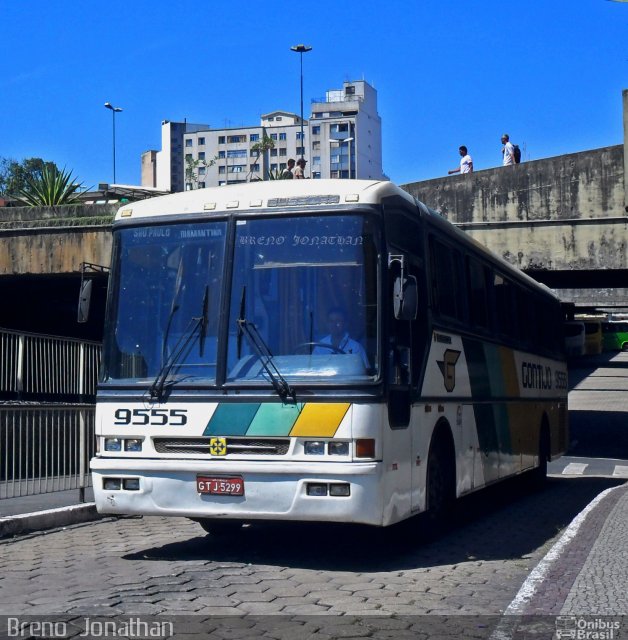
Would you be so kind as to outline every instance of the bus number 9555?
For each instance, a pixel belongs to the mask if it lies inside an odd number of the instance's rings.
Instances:
[[[163,426],[167,425],[174,426],[184,426],[187,422],[187,410],[183,409],[125,409],[121,408],[116,410],[114,414],[115,418],[114,425],[155,426]]]

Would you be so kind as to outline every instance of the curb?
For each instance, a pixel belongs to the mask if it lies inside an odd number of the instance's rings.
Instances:
[[[96,520],[102,517],[97,511],[94,503],[86,503],[42,511],[0,518],[0,539],[21,534],[71,525]]]

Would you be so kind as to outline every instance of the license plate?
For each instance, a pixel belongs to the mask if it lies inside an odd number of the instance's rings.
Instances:
[[[223,477],[217,477],[197,476],[197,490],[200,494],[223,495],[240,496],[244,496],[244,483],[243,478],[239,476]]]

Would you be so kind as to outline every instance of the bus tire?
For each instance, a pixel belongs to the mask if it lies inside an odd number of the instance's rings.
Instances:
[[[203,519],[197,519],[196,521],[206,533],[216,536],[225,536],[237,534],[241,529],[243,523],[239,521],[229,520]]]
[[[434,531],[442,530],[449,523],[455,498],[455,460],[449,438],[442,433],[438,433],[430,446],[427,467],[426,492],[426,507],[428,527]]]

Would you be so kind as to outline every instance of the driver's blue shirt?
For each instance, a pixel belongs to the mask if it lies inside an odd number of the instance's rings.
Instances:
[[[346,354],[359,354],[361,357],[366,369],[368,369],[370,365],[364,349],[360,343],[350,338],[348,333],[345,333],[337,347],[339,350]],[[312,354],[321,354],[332,353],[334,352],[323,347],[314,347]],[[322,344],[327,344],[332,345],[332,338],[330,334],[318,340]]]

